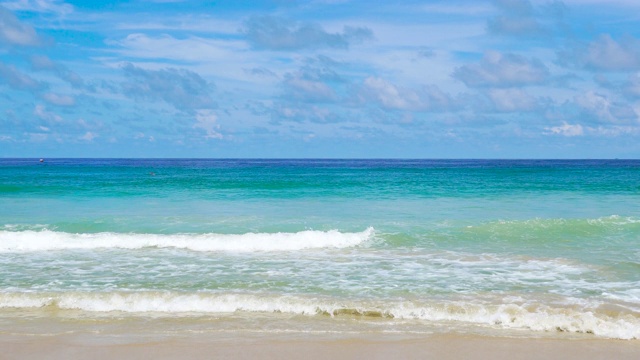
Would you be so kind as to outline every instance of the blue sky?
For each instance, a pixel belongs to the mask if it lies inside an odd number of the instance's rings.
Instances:
[[[640,158],[640,0],[600,0],[392,1],[380,2],[340,0],[206,1],[153,0],[105,1],[0,0],[0,157],[288,157],[523,158]]]

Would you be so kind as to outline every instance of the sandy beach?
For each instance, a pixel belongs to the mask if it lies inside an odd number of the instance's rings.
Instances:
[[[152,359],[279,359],[283,358],[328,359],[504,359],[636,359],[640,357],[640,344],[636,341],[602,340],[571,340],[485,337],[457,335],[439,335],[408,339],[398,339],[347,337],[342,339],[281,337],[275,336],[257,338],[240,333],[234,338],[215,339],[210,336],[198,335],[180,336],[141,340],[136,334],[121,334],[117,337],[101,334],[80,333],[51,336],[20,336],[4,335],[0,337],[1,359]]]
[[[50,359],[54,360],[73,359],[105,360],[110,359],[367,359],[583,359],[640,359],[640,341],[602,339],[589,334],[577,334],[558,332],[502,331],[490,332],[481,328],[474,332],[440,331],[420,333],[412,331],[394,332],[392,328],[376,327],[356,319],[328,319],[306,323],[304,319],[275,316],[257,322],[253,319],[177,318],[137,317],[133,318],[111,317],[73,318],[66,316],[38,316],[14,313],[12,317],[0,317],[0,359]]]

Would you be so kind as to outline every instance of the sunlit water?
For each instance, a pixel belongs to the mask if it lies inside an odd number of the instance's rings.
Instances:
[[[621,339],[640,339],[640,161],[334,160],[68,160],[0,159],[0,314],[9,318],[17,313],[43,316],[196,318],[213,315],[216,319],[260,319],[262,325],[272,316],[291,316],[320,324],[334,323],[338,332],[345,319],[355,319],[350,328],[379,321],[396,330],[487,328],[493,331],[566,332]]]

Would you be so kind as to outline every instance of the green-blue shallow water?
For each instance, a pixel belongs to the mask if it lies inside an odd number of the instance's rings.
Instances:
[[[412,332],[416,327],[463,326],[510,330],[577,332],[612,338],[640,339],[640,160],[588,161],[410,160],[190,160],[52,159],[41,163],[36,159],[1,159],[0,164],[0,313],[51,307],[96,315],[125,314],[179,317],[210,315],[286,313],[294,315],[381,318],[395,325],[402,321],[412,321]]]

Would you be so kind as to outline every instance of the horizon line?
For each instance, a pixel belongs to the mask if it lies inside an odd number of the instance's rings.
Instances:
[[[434,161],[441,160],[445,161],[452,160],[467,160],[490,161],[570,161],[582,160],[586,161],[591,160],[640,160],[640,158],[628,158],[624,157],[606,158],[511,158],[467,158],[463,157],[457,158],[436,157],[432,158],[390,157],[386,158],[382,157],[285,157],[0,157],[0,160],[37,160],[41,159],[48,160],[64,160],[69,159],[80,160],[84,159],[89,160],[407,160],[411,161],[420,160],[425,160]]]

